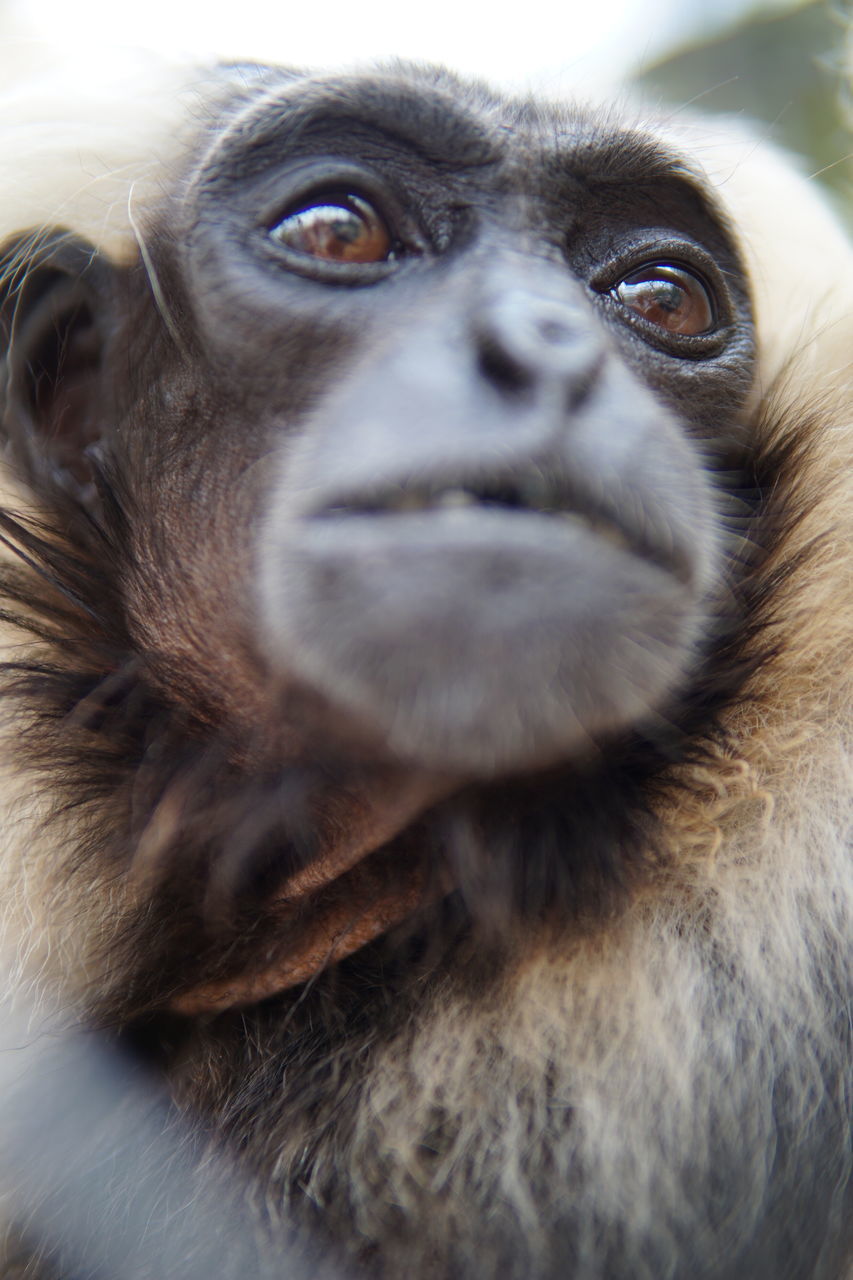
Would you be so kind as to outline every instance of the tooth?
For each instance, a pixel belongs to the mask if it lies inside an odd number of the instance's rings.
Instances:
[[[443,509],[457,509],[471,506],[476,504],[476,499],[472,494],[462,489],[450,489],[436,495],[433,501],[435,507]]]
[[[575,528],[579,528],[592,533],[598,538],[620,550],[630,550],[630,544],[625,536],[617,527],[606,521],[574,511],[565,511],[558,514],[559,519]]]
[[[399,512],[413,512],[422,510],[428,505],[424,496],[414,491],[403,491],[391,506],[393,510]]]

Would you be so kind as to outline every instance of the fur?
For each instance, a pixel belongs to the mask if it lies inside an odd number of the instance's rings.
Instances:
[[[181,1020],[162,1011],[187,981],[225,979],[235,955],[273,944],[251,908],[272,839],[285,843],[294,867],[310,860],[312,791],[329,786],[327,761],[248,781],[209,732],[148,678],[125,617],[126,523],[136,516],[119,476],[112,476],[108,517],[97,529],[59,492],[32,492],[10,471],[0,532],[5,548],[7,809],[3,861],[6,951],[12,979],[49,992],[156,1063],[199,1148],[234,1152],[260,1233],[273,1241],[294,1225],[368,1275],[554,1277],[597,1280],[841,1279],[851,1258],[851,1047],[853,576],[853,251],[831,212],[791,161],[733,127],[647,119],[642,126],[699,160],[742,245],[755,293],[759,358],[748,453],[723,516],[741,551],[717,645],[683,706],[681,738],[631,741],[593,782],[565,778],[476,789],[474,810],[450,799],[420,818],[414,837],[455,864],[463,891],[295,991],[246,1009]],[[145,68],[144,111],[128,86],[106,100],[110,137],[98,136],[86,97],[63,97],[64,138],[56,138],[42,86],[13,88],[0,153],[0,241],[59,223],[124,263],[146,253],[146,224],[168,176],[214,116],[222,81],[193,70]],[[482,886],[483,839],[487,861],[527,903],[518,919],[494,891],[482,931],[471,925]],[[542,924],[543,866],[580,909]],[[187,864],[175,870],[173,822],[178,822]],[[488,118],[492,99],[460,87]],[[37,1247],[20,1274],[41,1276]],[[76,139],[98,156],[95,173]],[[518,884],[518,865],[537,869]]]

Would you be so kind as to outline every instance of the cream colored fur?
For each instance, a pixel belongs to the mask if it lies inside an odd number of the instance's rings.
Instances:
[[[823,964],[849,964],[853,918],[853,862],[850,851],[853,741],[853,249],[823,197],[789,160],[744,131],[700,123],[665,127],[705,169],[741,240],[755,289],[760,350],[759,393],[780,407],[785,430],[816,409],[822,425],[803,483],[809,512],[780,553],[789,558],[817,537],[821,547],[787,583],[778,624],[779,656],[755,675],[750,702],[728,715],[729,746],[713,751],[711,765],[683,770],[684,787],[669,804],[662,869],[644,893],[606,931],[567,945],[532,941],[498,989],[481,998],[449,984],[433,994],[431,1008],[376,1055],[363,1094],[354,1146],[338,1159],[337,1176],[351,1179],[354,1228],[372,1237],[390,1203],[415,1211],[431,1196],[431,1230],[477,1235],[462,1188],[487,1182],[503,1195],[534,1238],[543,1207],[529,1197],[525,1159],[544,1137],[554,1155],[554,1188],[568,1167],[584,1169],[581,1198],[636,1240],[672,1221],[701,1234],[706,1224],[682,1186],[685,1161],[707,1162],[712,1133],[734,1160],[757,1161],[751,1179],[757,1199],[763,1187],[770,1114],[753,1113],[754,1134],[742,1131],[743,1095],[759,1073],[772,1080],[780,1043],[802,1047],[779,1065],[793,1099],[790,1126],[806,1128],[822,1087],[822,1051],[833,1039],[813,997]],[[158,194],[160,173],[202,111],[204,84],[195,71],[147,63],[137,89],[122,73],[97,93],[72,67],[64,81],[51,74],[0,93],[0,240],[25,228],[61,223],[121,258],[134,256],[144,209]],[[103,927],[103,905],[81,926],[78,904],[57,933],[55,916],[65,914],[54,883],[46,894],[38,834],[26,805],[5,830],[5,885],[21,956],[39,952],[42,972],[67,971],[81,933]],[[422,1144],[437,1109],[456,1120],[454,1141],[433,1164],[424,1163]],[[280,1166],[284,1173],[309,1133],[296,1118],[282,1147]],[[734,975],[722,1005],[716,976],[723,965]],[[319,1197],[331,1173],[320,1161],[314,1176]],[[14,761],[14,729],[6,737]]]

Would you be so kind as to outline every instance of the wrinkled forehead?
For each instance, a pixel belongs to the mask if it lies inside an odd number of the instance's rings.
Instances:
[[[429,163],[432,175],[507,191],[533,195],[549,188],[557,200],[567,191],[561,183],[598,187],[599,201],[623,200],[644,187],[652,213],[656,202],[689,209],[692,227],[698,211],[703,227],[745,267],[755,300],[764,379],[774,379],[794,349],[807,349],[810,335],[849,315],[853,254],[846,234],[818,189],[747,123],[678,113],[662,119],[628,104],[593,106],[508,97],[440,70],[397,66],[376,74],[319,77],[266,68],[236,70],[202,152],[194,177],[204,183],[240,179],[291,156],[344,152],[365,161],[381,160],[386,172],[398,156],[401,175],[413,156]],[[802,298],[821,296],[822,304],[803,315]],[[830,356],[836,366],[844,352]]]
[[[513,174],[520,184],[545,181],[557,174],[586,181],[626,186],[635,183],[678,181],[706,195],[702,175],[677,146],[669,146],[637,120],[623,119],[612,109],[541,103],[532,99],[505,97],[442,71],[401,68],[385,74],[340,76],[332,78],[301,77],[284,71],[259,73],[256,85],[245,83],[227,105],[216,140],[203,156],[201,168],[209,174],[235,170],[247,177],[278,159],[332,147],[356,150],[368,161],[373,153],[386,159],[397,150],[419,158],[449,175],[473,173]]]

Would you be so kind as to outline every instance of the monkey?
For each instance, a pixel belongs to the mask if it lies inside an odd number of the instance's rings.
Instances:
[[[291,1275],[290,1250],[342,1275],[610,1280],[842,1280],[851,1261],[851,525],[853,521],[853,252],[838,219],[792,161],[739,125],[637,109],[508,96],[440,69],[403,65],[328,75],[236,63],[202,69],[162,65],[124,79],[86,152],[93,111],[80,85],[59,131],[34,90],[11,95],[3,160],[2,279],[4,942],[8,981],[150,1074],[158,1138],[130,1124],[130,1151],[172,1132],[196,1176],[226,1161],[228,1211],[183,1214],[184,1261],[127,1263],[126,1275],[197,1275],[201,1256],[225,1279],[252,1273],[233,1233],[258,1241],[257,1276]],[[39,1223],[38,1182],[11,1211],[8,1276],[102,1276],[108,1251],[74,1252]],[[85,1202],[83,1232],[109,1242],[127,1193],[104,1188]]]

